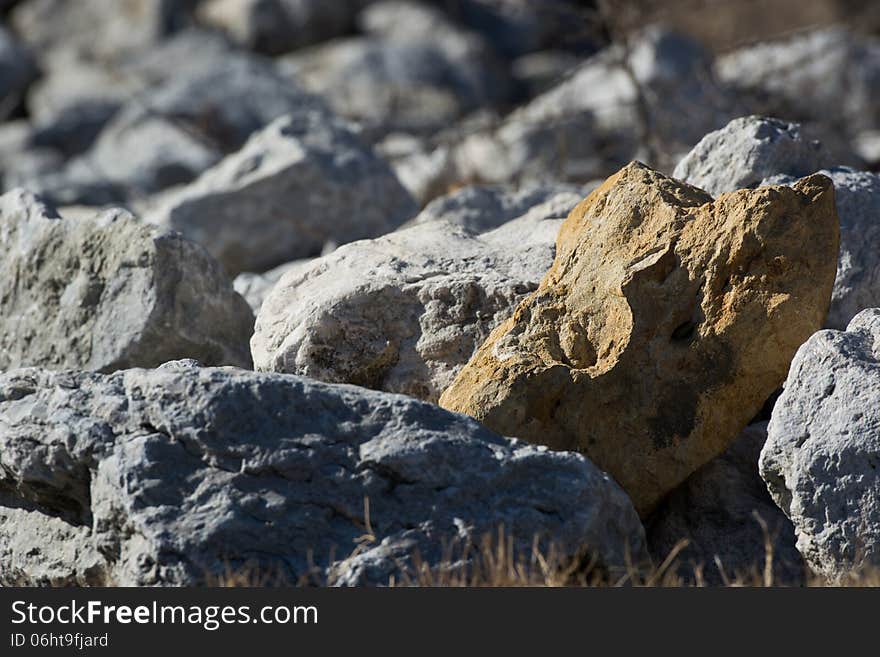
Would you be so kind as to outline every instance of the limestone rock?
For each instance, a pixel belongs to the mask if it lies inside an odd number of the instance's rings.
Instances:
[[[767,553],[766,541],[770,541],[773,585],[800,586],[806,582],[805,565],[795,546],[794,529],[791,522],[772,500],[758,472],[758,459],[767,436],[766,423],[749,425],[725,452],[699,469],[665,499],[651,517],[646,527],[650,549],[655,563],[662,563],[681,539],[687,540],[688,544],[678,555],[678,574],[685,582],[696,583],[696,572],[700,567],[705,582],[711,585],[722,585],[726,580],[748,582],[763,581]],[[759,520],[766,524],[766,535]],[[716,559],[721,563],[720,571]]]
[[[342,243],[390,232],[417,212],[415,203],[385,162],[360,140],[348,124],[319,111],[285,115],[251,137],[242,149],[211,168],[191,185],[165,199],[146,220],[180,232],[205,246],[233,275],[243,271],[262,271],[294,259],[318,255],[327,241]]]
[[[628,491],[641,515],[650,512],[663,496],[729,445],[782,381],[796,348],[823,323],[830,298],[838,250],[838,224],[831,181],[820,176],[803,179],[795,188],[777,187],[722,195],[715,203],[705,192],[666,177],[638,163],[632,163],[613,176],[574,209],[560,230],[555,261],[538,289],[485,342],[440,399],[441,406],[472,415],[495,430],[560,449],[579,450],[612,475]]]
[[[440,565],[444,541],[473,542],[502,525],[515,539],[515,554],[528,558],[535,537],[542,547],[554,542],[564,557],[593,553],[600,568],[623,568],[629,554],[636,563],[645,557],[643,529],[629,499],[613,481],[580,455],[554,452],[496,435],[470,419],[406,397],[320,383],[293,376],[260,374],[229,368],[182,367],[103,374],[26,369],[0,374],[0,584],[32,585],[86,584],[127,586],[202,585],[224,575],[255,570],[292,585],[317,569],[316,579],[322,583],[330,566],[339,566],[338,584],[382,584],[413,565],[408,556],[416,549],[427,564]],[[372,556],[370,569],[340,563],[360,545]],[[380,545],[393,547],[395,559],[378,555]],[[374,541],[358,541],[372,531]]]
[[[880,568],[880,309],[866,309],[853,318],[846,331],[826,330],[816,333],[799,349],[792,363],[782,394],[775,404],[769,426],[768,439],[760,457],[760,473],[776,503],[792,519],[797,537],[797,548],[814,571],[834,582],[842,582],[864,568]]]
[[[152,367],[174,358],[195,357],[207,364],[249,366],[248,342],[254,318],[245,301],[235,292],[219,265],[200,247],[175,234],[164,234],[119,209],[86,218],[61,219],[56,212],[25,191],[15,190],[0,197],[0,245],[3,255],[0,265],[0,371],[25,366],[86,369],[107,371],[134,366]]]
[[[840,221],[840,251],[837,273],[826,327],[843,330],[854,316],[863,309],[880,306],[880,176],[870,172],[858,171],[844,166],[818,171],[833,181],[835,188],[836,205]],[[795,180],[792,176],[772,176],[761,184],[793,184]]]
[[[715,196],[740,189],[756,187],[767,178],[781,173],[797,177],[809,175],[833,164],[831,156],[818,140],[804,134],[800,125],[766,117],[749,116],[735,119],[719,130],[707,134],[676,166],[672,176],[704,190]]]
[[[380,238],[347,245],[301,269],[286,274],[275,286],[260,309],[251,349],[257,369],[301,374],[325,381],[351,383],[434,401],[495,326],[506,318],[525,295],[533,291],[553,260],[555,237],[563,216],[581,197],[566,190],[551,196],[537,191],[509,196],[505,192],[484,190],[475,194],[463,191],[427,210],[430,220]],[[487,207],[486,198],[494,196],[496,206],[513,208],[530,195],[534,199],[547,198],[520,217],[482,234],[462,226],[478,224],[467,206]],[[504,211],[480,216],[479,226],[490,227],[489,218],[505,219]],[[445,204],[448,221],[436,213]]]

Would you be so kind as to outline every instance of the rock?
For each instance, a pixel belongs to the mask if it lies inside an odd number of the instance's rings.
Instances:
[[[249,49],[274,55],[285,53],[318,42],[342,35],[354,28],[355,16],[363,0],[335,0],[331,3],[324,0],[208,0],[199,7],[198,16],[205,24],[222,29],[238,43]]]
[[[700,188],[715,196],[725,192],[757,187],[765,178],[779,174],[803,177],[833,164],[831,156],[817,139],[802,133],[800,125],[766,117],[750,116],[735,119],[721,129],[708,134],[679,162],[672,176]]]
[[[652,27],[635,36],[629,50],[614,44],[590,58],[567,75],[566,79],[510,114],[496,130],[466,136],[456,148],[456,167],[460,178],[493,182],[555,179],[577,181],[603,176],[636,156],[672,168],[675,154],[688,151],[704,134],[725,124],[739,104],[714,78],[711,57],[700,45],[678,34]]]
[[[243,56],[234,52],[224,38],[197,30],[185,30],[144,53],[137,53],[111,61],[97,61],[68,50],[54,51],[41,62],[45,74],[29,91],[27,101],[28,112],[35,122],[36,134],[34,140],[37,145],[56,148],[68,157],[84,152],[90,148],[107,123],[123,105],[144,102],[143,97],[149,98],[154,90],[168,83],[170,79],[183,79],[216,65],[219,59]]]
[[[575,0],[543,0],[538,3],[528,0],[456,0],[456,3],[438,2],[459,22],[484,36],[497,51],[507,58],[512,58],[549,47],[562,48],[582,55],[594,52],[600,30],[596,29],[596,9]]]
[[[580,188],[574,185],[556,184],[540,186],[526,186],[521,188],[476,186],[468,186],[436,199],[426,206],[414,219],[407,223],[404,227],[439,221],[450,223],[476,234],[489,231],[530,213],[541,221],[547,218],[564,218],[583,196]]]
[[[805,565],[795,546],[794,529],[790,521],[774,503],[758,473],[758,459],[767,435],[766,423],[748,426],[726,451],[699,469],[665,499],[651,517],[646,527],[649,545],[655,563],[663,563],[681,539],[688,540],[688,546],[678,553],[678,575],[688,584],[697,584],[696,573],[700,567],[705,582],[711,585],[724,585],[725,580],[752,583],[759,581],[774,585],[801,586],[806,583]],[[763,579],[768,555],[772,558],[772,581]],[[766,523],[766,534],[760,523]],[[771,552],[766,549],[768,539]],[[720,571],[715,559],[722,565]]]
[[[28,51],[16,42],[12,34],[0,24],[0,120],[5,120],[17,109],[21,102],[28,86],[35,78],[37,73],[33,59]]]
[[[344,122],[317,111],[284,116],[253,136],[240,151],[228,157],[178,193],[169,195],[147,220],[177,231],[205,246],[233,275],[245,271],[262,271],[294,259],[319,255],[326,241],[346,242],[387,233],[415,214],[418,208],[384,161],[377,157]]]
[[[792,363],[783,392],[774,407],[768,431],[768,439],[760,457],[760,472],[774,500],[793,522],[797,538],[797,547],[812,570],[835,583],[841,583],[865,569],[876,569],[880,564],[880,392],[880,309],[863,310],[850,323],[846,331],[826,330],[816,333],[799,349]]]
[[[527,211],[520,205],[523,216],[482,234],[463,227],[476,224],[473,201],[478,209],[493,205],[508,209],[495,215],[500,224],[528,194],[518,196],[485,190],[478,193],[461,192],[426,209],[429,220],[374,240],[347,245],[303,268],[286,274],[273,288],[260,309],[251,349],[257,369],[300,374],[331,382],[346,382],[434,401],[485,338],[537,284],[553,260],[554,242],[561,218],[581,197],[568,191],[531,193],[533,202],[544,201]],[[481,219],[479,227],[490,228],[489,214]],[[449,222],[438,211],[445,205]],[[493,204],[485,201],[495,195]]]
[[[22,182],[56,204],[97,204],[129,201],[175,185],[189,182],[226,155],[239,149],[253,132],[261,129],[280,116],[290,113],[326,112],[323,103],[304,92],[277,71],[272,63],[256,57],[232,53],[211,62],[182,68],[180,75],[171,77],[143,97],[138,96],[127,102],[104,128],[91,149],[70,162],[65,169],[51,176]],[[107,191],[109,199],[97,198],[93,191],[96,186]]]
[[[863,309],[880,306],[880,201],[880,177],[873,173],[854,170],[845,166],[818,171],[833,181],[835,188],[836,207],[840,220],[840,252],[836,277],[831,304],[825,327],[843,330],[854,316]],[[790,176],[772,176],[761,184],[793,184],[796,180]]]
[[[4,255],[0,269],[0,371],[25,366],[86,369],[105,371],[137,366],[152,367],[174,358],[195,357],[207,364],[249,366],[248,340],[252,330],[253,316],[245,301],[235,293],[218,264],[200,247],[175,234],[163,234],[121,210],[112,210],[89,218],[61,219],[56,212],[28,193],[16,189],[0,197],[0,243]]]
[[[472,415],[492,429],[558,449],[581,450],[627,489],[642,517],[695,470],[725,450],[782,381],[796,348],[821,325],[827,313],[838,252],[838,224],[831,181],[821,176],[806,178],[793,189],[783,186],[726,194],[714,202],[706,193],[633,162],[613,176],[572,211],[560,230],[555,261],[537,291],[519,305],[511,318],[497,327],[439,399],[443,407]]]
[[[506,99],[510,87],[506,72],[481,37],[449,22],[439,10],[414,2],[378,2],[365,10],[366,36],[338,40],[285,58],[286,69],[308,90],[325,98],[335,113],[363,124],[368,134],[378,138],[391,131],[430,132],[446,127],[453,121],[481,107],[497,105]]]
[[[581,455],[554,452],[496,435],[472,420],[406,397],[314,382],[306,378],[235,370],[186,367],[101,374],[24,369],[0,375],[0,462],[3,474],[0,502],[0,583],[27,585],[91,584],[124,586],[199,585],[252,568],[293,584],[317,570],[321,582],[329,566],[337,566],[339,583],[383,585],[413,562],[377,557],[378,547],[412,545],[428,564],[440,565],[444,541],[473,542],[502,525],[515,538],[514,554],[528,557],[536,535],[540,546],[555,544],[564,558],[591,551],[601,569],[623,569],[630,554],[636,563],[645,556],[643,529],[625,493]],[[374,558],[369,569],[339,563],[359,546]]]
[[[303,271],[311,266],[313,259],[303,259],[284,264],[262,273],[244,272],[236,276],[233,282],[233,287],[248,303],[256,315],[259,311],[265,299],[278,281],[288,272],[292,270]]]
[[[44,55],[60,50],[70,50],[94,60],[118,58],[128,53],[147,50],[184,23],[190,10],[197,0],[126,0],[124,11],[120,9],[119,0],[29,0],[18,5],[11,12],[10,22],[23,41],[37,53]]]
[[[863,129],[877,126],[880,121],[880,86],[877,82],[880,71],[880,42],[877,38],[861,36],[843,27],[836,26],[817,29],[779,40],[751,45],[719,57],[717,67],[719,76],[725,83],[738,89],[742,96],[753,95],[747,102],[765,114],[788,117],[800,121],[812,120],[826,124],[831,132],[852,135]]]

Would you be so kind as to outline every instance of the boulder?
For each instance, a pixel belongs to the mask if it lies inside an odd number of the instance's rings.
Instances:
[[[306,89],[325,98],[333,110],[342,116],[360,122],[370,136],[381,137],[390,131],[401,130],[426,133],[440,129],[469,112],[485,106],[494,106],[506,100],[509,84],[506,71],[480,36],[450,22],[440,10],[419,3],[394,1],[376,3],[367,8],[363,19],[368,35],[337,40],[285,58],[285,66]]]
[[[843,583],[865,569],[876,571],[880,564],[880,309],[866,309],[852,319],[846,331],[824,330],[817,333],[802,345],[793,360],[783,392],[774,407],[768,430],[768,438],[760,457],[760,472],[774,500],[793,522],[797,539],[797,548],[812,570],[834,583]]]
[[[129,367],[152,367],[173,358],[194,357],[208,364],[249,366],[248,340],[252,331],[253,316],[246,302],[235,292],[221,267],[200,247],[175,234],[164,234],[121,210],[111,210],[90,218],[61,219],[56,212],[25,191],[15,190],[0,197],[0,245],[4,254],[0,264],[0,371],[25,366],[109,371]]]
[[[772,500],[758,472],[758,459],[767,436],[766,423],[749,425],[725,452],[699,469],[662,501],[646,524],[646,532],[651,553],[655,563],[663,563],[680,541],[687,540],[689,544],[678,553],[676,572],[687,584],[698,584],[698,571],[704,583],[717,586],[734,581],[750,584],[761,582],[767,585],[801,586],[806,583],[805,565],[795,546],[794,529],[791,522]],[[770,579],[765,572],[768,556],[771,560]]]
[[[294,259],[319,255],[326,242],[344,243],[389,232],[418,212],[415,203],[385,162],[364,144],[348,124],[319,111],[285,115],[251,137],[241,150],[227,157],[190,185],[164,199],[146,219],[179,232],[205,246],[233,275],[245,271],[263,271]]]
[[[553,260],[554,242],[561,219],[581,197],[571,192],[532,191],[532,202],[544,201],[527,210],[521,203],[529,194],[511,195],[500,191],[463,192],[429,206],[425,222],[377,239],[347,245],[283,277],[266,298],[259,313],[251,348],[257,369],[293,373],[331,382],[346,382],[434,401],[498,323],[534,288]],[[486,229],[511,217],[515,208],[524,215],[481,234],[465,227],[477,225]],[[480,216],[472,210],[484,211],[491,204],[508,210]],[[445,204],[448,222],[437,212]]]
[[[275,55],[287,52],[341,35],[353,30],[357,11],[364,0],[280,0],[208,0],[199,6],[197,16],[204,24],[222,29],[235,41],[248,49]]]
[[[880,306],[880,176],[870,172],[857,171],[847,167],[836,167],[818,171],[833,181],[835,188],[836,206],[840,221],[840,253],[832,300],[825,327],[843,330],[854,316],[863,309]],[[761,184],[794,184],[795,178],[791,176],[772,176]]]
[[[545,551],[552,544],[563,558],[594,557],[599,568],[613,572],[644,558],[644,532],[628,498],[614,481],[578,454],[556,453],[497,435],[470,419],[406,397],[320,383],[295,376],[253,373],[231,368],[209,369],[186,364],[155,370],[129,370],[108,374],[22,369],[0,375],[0,553],[0,583],[27,585],[199,586],[253,571],[290,586],[304,579],[325,583],[331,566],[340,574],[328,583],[381,585],[411,569],[413,550],[431,566],[441,566],[445,545],[468,545],[502,526],[514,540],[514,556],[529,559],[534,539]],[[357,550],[361,559],[371,556],[369,569],[344,560]],[[393,551],[394,557],[381,558],[380,550]]]
[[[675,167],[673,177],[705,190],[714,196],[739,189],[754,188],[767,178],[779,174],[802,177],[834,164],[832,158],[819,141],[804,133],[800,125],[766,117],[748,116],[733,120],[721,129],[707,134]]]
[[[736,110],[739,102],[714,78],[711,56],[698,43],[668,30],[652,27],[637,34],[627,48],[617,43],[597,53],[568,74],[563,80],[509,115],[496,129],[465,136],[456,147],[455,162],[460,179],[496,182],[555,179],[581,181],[608,174],[636,156],[670,169],[679,154],[687,151],[708,132],[724,125]]]
[[[443,407],[472,415],[494,430],[559,449],[580,450],[613,476],[626,489],[643,517],[695,470],[725,450],[783,380],[796,348],[822,325],[828,308],[838,253],[838,223],[831,180],[821,176],[806,178],[792,188],[782,186],[727,194],[714,201],[706,193],[633,162],[613,176],[572,211],[560,229],[554,263],[538,288],[489,337],[439,399]]]
[[[322,102],[303,91],[277,70],[273,63],[250,55],[231,53],[209,61],[180,66],[179,73],[127,101],[104,127],[90,150],[72,160],[61,171],[26,182],[28,187],[57,204],[95,204],[130,201],[172,186],[189,182],[225,156],[241,148],[251,134],[283,115],[327,111]],[[98,199],[93,191],[96,187],[108,191]],[[145,64],[140,71],[147,77],[150,67]]]

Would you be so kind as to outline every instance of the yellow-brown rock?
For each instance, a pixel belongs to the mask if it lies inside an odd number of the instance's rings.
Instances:
[[[769,187],[723,194],[715,201],[701,190],[669,178],[639,163],[630,163],[574,208],[560,229],[555,261],[536,292],[520,304],[511,318],[494,331],[439,399],[442,407],[472,415],[500,433],[561,449],[581,451],[625,487],[641,516],[650,512],[663,496],[703,464],[725,450],[783,381],[795,351],[825,321],[837,265],[839,227],[832,182],[817,174],[788,187]]]

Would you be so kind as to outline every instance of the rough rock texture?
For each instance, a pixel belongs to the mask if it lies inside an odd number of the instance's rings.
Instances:
[[[628,550],[637,563],[644,555],[644,532],[629,499],[613,481],[580,455],[554,452],[496,435],[470,419],[406,397],[320,383],[297,377],[185,366],[154,370],[128,370],[109,375],[24,369],[0,376],[0,584],[193,585],[251,568],[293,585],[315,565],[319,572],[352,553],[366,533],[374,536],[357,564],[337,564],[342,584],[382,584],[408,566],[407,559],[380,558],[379,551],[410,546],[432,565],[441,559],[443,540],[475,540],[503,525],[516,539],[516,551],[529,557],[533,538],[556,543],[564,556],[592,550],[602,567],[623,567]]]
[[[294,259],[318,255],[328,241],[342,243],[390,232],[417,212],[417,206],[385,162],[376,156],[345,123],[318,111],[283,116],[253,136],[241,150],[225,159],[179,193],[170,195],[147,220],[172,229],[204,245],[233,275],[243,271],[262,271]]]
[[[250,366],[248,342],[254,318],[247,304],[234,290],[221,268],[202,248],[175,234],[163,234],[119,209],[88,218],[64,219],[27,192],[15,190],[0,197],[0,362],[0,371],[25,366],[86,369],[107,371],[129,367],[152,367],[170,359],[192,357],[211,365]]]
[[[824,326],[842,330],[857,313],[863,309],[880,306],[880,176],[870,172],[856,171],[844,166],[818,172],[832,179],[835,187],[836,206],[840,220],[840,251],[837,274],[828,317]],[[787,176],[773,176],[761,184],[794,184],[794,178]]]
[[[827,330],[816,333],[798,351],[792,363],[783,393],[775,404],[769,427],[768,439],[760,457],[760,472],[775,501],[792,520],[797,537],[797,548],[813,571],[835,582],[843,581],[863,568],[880,568],[880,308],[862,311],[850,323],[846,332]]]
[[[225,31],[238,43],[250,49],[271,54],[280,54],[343,34],[353,28],[356,11],[364,0],[258,0],[208,0],[199,7],[198,16],[205,24],[217,27]]]
[[[540,286],[485,342],[440,399],[441,406],[472,415],[495,430],[560,449],[579,450],[611,474],[627,490],[641,514],[649,513],[659,500],[699,467],[726,449],[782,381],[796,348],[824,322],[830,298],[838,252],[838,224],[831,181],[821,175],[803,180],[794,188],[778,187],[722,195],[715,203],[705,192],[666,177],[638,163],[630,163],[573,210],[559,232],[555,262]]]
[[[794,586],[805,584],[804,562],[795,547],[794,529],[790,521],[774,503],[758,473],[758,459],[767,436],[766,423],[749,425],[726,451],[699,469],[665,499],[651,517],[646,527],[649,545],[655,563],[662,563],[681,539],[688,540],[688,546],[678,553],[678,574],[687,583],[696,583],[697,572],[700,567],[705,582],[714,585],[723,584],[725,579],[749,582],[764,581],[767,553],[766,540],[770,541],[772,555],[772,584]],[[766,524],[766,535],[758,519]]]
[[[800,125],[766,117],[750,116],[735,119],[719,130],[707,134],[676,166],[672,176],[700,188],[715,196],[725,192],[757,187],[765,178],[779,174],[802,177],[834,164],[831,157],[819,141],[803,133]]]
[[[528,293],[533,291],[553,260],[554,242],[562,217],[580,200],[579,195],[564,191],[495,230],[479,234],[456,224],[474,196],[463,192],[446,201],[452,221],[446,221],[431,211],[431,220],[374,240],[349,244],[303,268],[285,275],[265,300],[259,312],[251,349],[257,369],[301,374],[326,381],[351,383],[435,401],[476,348]],[[510,200],[499,200],[498,205],[516,205]]]

